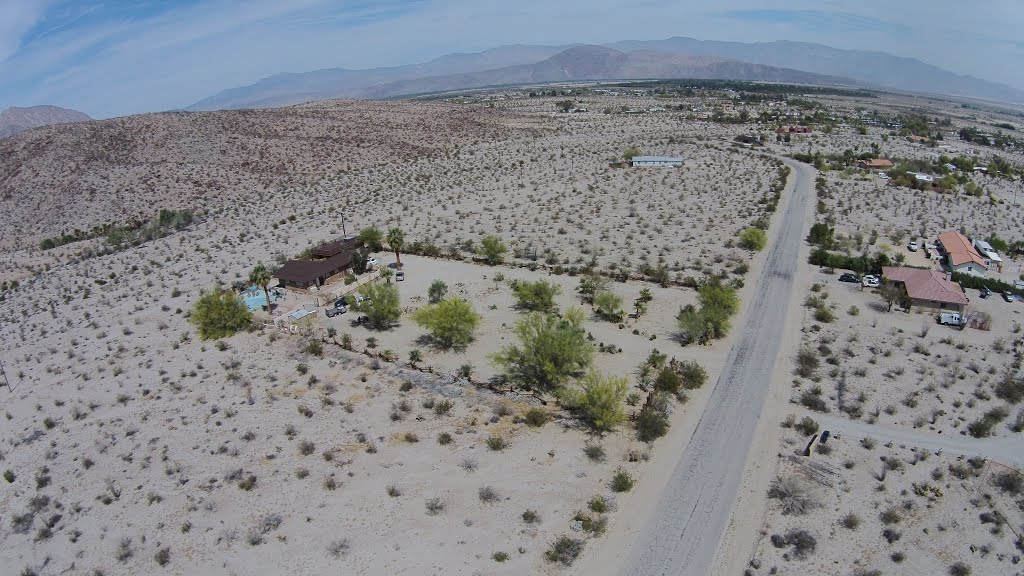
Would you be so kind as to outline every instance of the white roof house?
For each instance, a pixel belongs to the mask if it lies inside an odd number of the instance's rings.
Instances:
[[[683,161],[682,157],[656,156],[636,156],[631,159],[631,166],[664,166],[677,167],[682,165]]]
[[[983,240],[973,239],[972,242],[975,247],[983,257],[985,257],[993,262],[1002,262],[1002,259],[989,243]]]

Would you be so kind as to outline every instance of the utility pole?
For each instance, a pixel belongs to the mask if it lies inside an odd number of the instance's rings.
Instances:
[[[345,218],[344,213],[344,209],[341,214],[343,229],[343,238],[347,238],[347,232]]]
[[[6,385],[11,393],[13,393],[13,389],[10,383],[3,366],[2,360],[0,360],[0,373],[3,377]]]

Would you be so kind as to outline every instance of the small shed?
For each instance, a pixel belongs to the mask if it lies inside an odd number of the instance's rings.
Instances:
[[[630,163],[632,167],[643,166],[659,166],[678,167],[682,165],[683,161],[682,157],[660,156],[636,156],[631,159]]]

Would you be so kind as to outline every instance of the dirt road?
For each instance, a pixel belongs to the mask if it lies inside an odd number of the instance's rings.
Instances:
[[[720,537],[727,524],[743,473],[754,432],[764,404],[777,355],[802,241],[803,221],[807,205],[813,196],[814,170],[808,166],[786,160],[793,171],[792,199],[786,204],[777,238],[772,246],[745,315],[734,329],[740,330],[694,434],[677,463],[652,515],[634,541],[619,571],[623,576],[652,575],[704,575],[710,571]]]
[[[841,415],[806,413],[818,422],[823,430],[827,429],[833,434],[839,434],[846,441],[870,438],[883,443],[893,442],[894,444],[973,457],[981,457],[997,461],[1003,464],[1024,469],[1024,452],[1021,448],[1019,435],[978,439],[963,435],[949,436],[914,430],[900,429],[853,420]]]

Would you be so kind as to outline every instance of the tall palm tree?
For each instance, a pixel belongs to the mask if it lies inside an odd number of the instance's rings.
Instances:
[[[404,233],[399,227],[393,227],[388,232],[387,237],[387,241],[392,250],[395,252],[396,258],[396,269],[401,269],[402,265],[400,259],[400,253],[404,245]]]
[[[264,292],[266,300],[268,313],[272,313],[271,303],[269,293],[268,286],[272,278],[272,276],[268,268],[260,261],[252,270],[249,275],[249,280],[252,284],[260,287]]]

